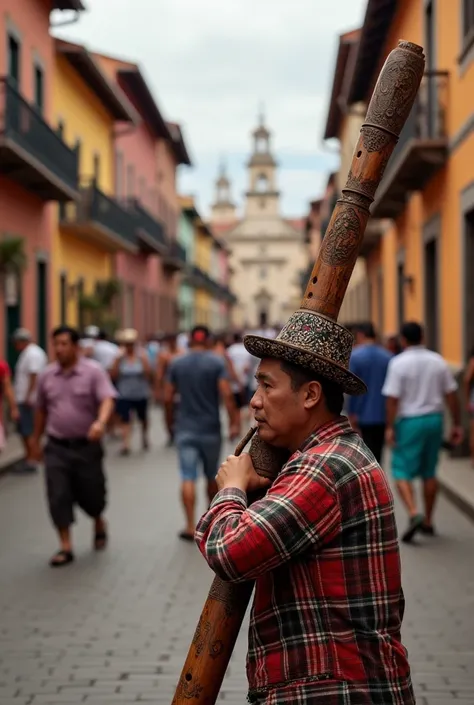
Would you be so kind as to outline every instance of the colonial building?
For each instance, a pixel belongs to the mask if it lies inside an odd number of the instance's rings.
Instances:
[[[283,323],[299,304],[301,275],[306,265],[304,238],[302,228],[282,217],[280,210],[280,194],[277,184],[277,164],[271,149],[271,135],[262,118],[259,125],[253,132],[253,149],[248,164],[248,189],[245,195],[244,212],[240,220],[235,220],[235,207],[230,196],[230,182],[222,172],[216,183],[217,197],[212,209],[211,227],[223,236],[231,251],[231,287],[238,300],[238,305],[234,307],[233,322],[236,327],[261,327]]]

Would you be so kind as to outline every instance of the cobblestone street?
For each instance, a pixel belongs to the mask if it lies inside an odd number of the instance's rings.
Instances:
[[[57,546],[45,509],[41,477],[6,477],[0,481],[0,705],[48,705],[152,702],[158,705],[169,705],[212,576],[194,545],[183,544],[176,537],[182,521],[178,498],[178,481],[174,450],[164,449],[159,418],[154,417],[154,446],[148,454],[138,452],[128,458],[117,458],[118,446],[112,442],[108,450],[110,505],[108,516],[111,540],[107,553],[95,554],[91,549],[91,524],[81,516],[75,529],[76,562],[62,570],[51,570],[46,563]],[[472,556],[474,525],[442,497],[437,511],[441,538],[420,540],[417,546],[403,548],[404,581],[407,603],[404,637],[410,653],[419,705],[474,704],[474,563]],[[229,705],[245,703],[245,632],[242,633],[221,693],[221,701]]]

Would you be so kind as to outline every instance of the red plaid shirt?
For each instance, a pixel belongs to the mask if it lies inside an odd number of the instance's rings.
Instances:
[[[250,702],[278,705],[411,705],[415,703],[406,651],[401,642],[400,630],[404,609],[398,542],[392,494],[383,471],[344,417],[319,429],[293,454],[264,498],[248,507],[246,495],[238,489],[226,489],[218,493],[209,510],[197,526],[196,540],[209,565],[222,579],[232,582],[257,580],[250,622],[247,668]]]

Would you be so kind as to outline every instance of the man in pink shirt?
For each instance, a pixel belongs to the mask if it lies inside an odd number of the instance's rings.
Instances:
[[[99,550],[105,548],[107,540],[106,526],[102,515],[106,505],[106,481],[103,466],[104,453],[101,441],[114,408],[116,392],[107,374],[97,363],[80,355],[79,335],[76,330],[67,326],[61,326],[52,332],[56,362],[48,366],[39,378],[33,443],[37,457],[41,457],[40,441],[45,432],[47,437],[44,453],[47,493],[50,515],[59,535],[60,549],[49,562],[52,567],[64,566],[74,560],[71,540],[70,527],[74,520],[74,508],[76,504],[94,520],[94,549]]]

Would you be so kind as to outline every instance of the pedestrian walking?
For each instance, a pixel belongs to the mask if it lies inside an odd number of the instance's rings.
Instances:
[[[106,482],[103,465],[104,453],[101,440],[114,407],[115,390],[108,376],[97,363],[80,355],[79,335],[76,330],[67,326],[60,326],[54,330],[52,336],[56,362],[50,365],[39,375],[33,445],[37,459],[41,457],[40,441],[45,432],[47,440],[44,451],[46,486],[50,515],[59,536],[60,549],[50,560],[51,567],[61,567],[72,562],[74,558],[70,528],[74,521],[74,506],[79,506],[94,522],[93,546],[96,551],[104,549],[107,542],[107,531],[103,515],[106,505]]]
[[[110,340],[107,332],[100,329],[92,348],[92,359],[96,360],[107,373],[110,373],[114,363],[118,356],[120,351],[118,345]]]
[[[464,376],[464,391],[466,407],[468,412],[470,421],[469,424],[469,440],[471,459],[472,464],[474,465],[474,348],[471,352]]]
[[[5,449],[6,441],[6,435],[4,414],[5,400],[9,407],[10,419],[18,424],[19,420],[19,412],[11,379],[11,370],[6,360],[0,359],[0,454]],[[24,472],[23,468],[21,465],[19,472]],[[14,472],[18,471],[15,468]]]
[[[33,342],[30,331],[25,328],[19,328],[14,332],[13,339],[15,348],[20,353],[15,367],[14,382],[15,401],[18,407],[18,415],[17,430],[22,440],[25,452],[25,462],[15,468],[14,472],[30,474],[37,472],[37,463],[34,456],[32,441],[34,430],[34,414],[35,408],[38,376],[46,367],[48,361],[46,353],[40,346]]]
[[[162,349],[158,357],[157,361],[155,385],[155,399],[159,402],[164,402],[164,390],[166,377],[170,364],[175,357],[181,355],[186,351],[178,345],[178,336],[175,334],[168,334],[164,339]],[[174,441],[174,430],[167,425],[166,428],[168,434],[167,447],[173,446]],[[177,394],[175,400],[175,405],[180,401]]]
[[[368,391],[365,395],[349,397],[347,408],[348,415],[353,429],[360,433],[365,443],[372,452],[377,462],[381,463],[385,439],[386,423],[386,405],[382,390],[384,384],[391,355],[387,350],[376,342],[376,330],[371,322],[358,324],[354,329],[355,343],[350,360],[350,370],[365,382]]]
[[[251,613],[247,662],[249,701],[259,705],[342,704],[415,705],[407,656],[400,634],[404,606],[393,498],[384,472],[342,413],[343,393],[361,393],[365,386],[348,370],[352,338],[345,329],[315,314],[302,311],[295,313],[275,341],[252,335],[244,339],[248,351],[262,359],[257,373],[259,386],[252,400],[260,440],[288,450],[292,454],[273,483],[256,474],[250,455],[230,456],[221,466],[217,478],[219,492],[196,528],[196,543],[213,571],[226,582],[256,581]],[[249,506],[248,495],[267,490],[266,495]]]
[[[206,326],[196,326],[191,333],[189,352],[172,360],[168,369],[164,400],[167,424],[170,431],[174,429],[182,483],[181,495],[186,519],[186,527],[179,535],[182,540],[193,541],[195,525],[196,482],[201,464],[207,481],[207,495],[210,503],[217,490],[215,479],[220,460],[221,442],[220,399],[224,402],[228,413],[231,436],[240,433],[239,413],[235,405],[224,360],[209,350],[210,332]],[[179,394],[179,403],[176,408],[175,395]]]
[[[439,454],[443,441],[443,410],[446,403],[452,418],[451,443],[459,444],[464,434],[460,424],[460,407],[456,392],[457,384],[446,362],[438,353],[428,350],[423,344],[423,328],[416,322],[408,322],[402,325],[400,335],[403,352],[391,359],[382,393],[387,399],[387,443],[392,446],[392,471],[399,494],[407,510],[409,517],[408,527],[402,537],[403,541],[409,543],[418,532],[434,536],[433,514],[438,488],[436,473]],[[424,515],[418,512],[413,483],[418,477],[423,482]]]
[[[127,456],[130,452],[132,413],[136,414],[141,427],[143,450],[147,450],[149,446],[148,431],[148,410],[151,391],[151,384],[152,371],[146,353],[138,348],[138,332],[134,329],[126,329],[121,332],[120,341],[123,347],[122,353],[116,359],[111,370],[111,376],[114,381],[118,392],[117,411],[121,421],[122,441],[121,455]]]
[[[231,382],[232,389],[236,405],[242,415],[242,411],[248,408],[250,400],[250,375],[252,371],[253,363],[253,359],[244,346],[242,334],[237,332],[233,336],[233,342],[227,349],[226,353],[232,365],[236,380]]]

